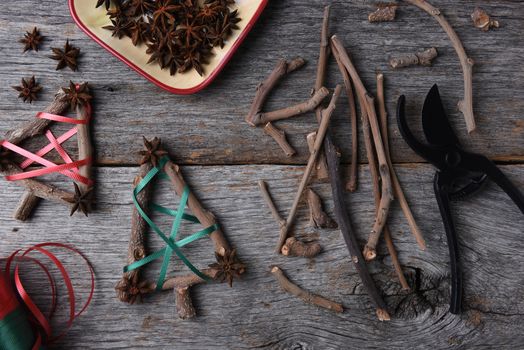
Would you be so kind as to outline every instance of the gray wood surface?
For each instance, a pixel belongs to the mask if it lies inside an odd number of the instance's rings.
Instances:
[[[232,349],[294,349],[435,348],[515,349],[524,347],[524,262],[524,218],[500,189],[490,183],[481,194],[454,205],[465,273],[465,313],[459,317],[446,312],[449,292],[448,252],[442,223],[432,191],[433,168],[421,162],[402,140],[394,123],[395,101],[400,94],[407,95],[410,117],[417,131],[421,103],[430,86],[437,81],[461,141],[469,148],[495,159],[520,189],[524,188],[524,69],[524,8],[520,1],[431,1],[439,6],[456,29],[470,55],[475,59],[474,90],[478,132],[470,137],[465,135],[465,122],[454,106],[462,94],[462,76],[458,60],[445,34],[432,19],[418,9],[402,6],[394,23],[369,25],[366,15],[372,10],[371,1],[333,1],[332,31],[343,39],[370,91],[375,88],[374,74],[377,69],[385,72],[393,158],[412,207],[429,245],[426,252],[419,251],[396,202],[389,222],[402,265],[406,268],[413,293],[401,292],[384,245],[380,247],[378,261],[369,265],[394,317],[390,323],[379,323],[351,262],[339,231],[308,229],[305,203],[300,210],[295,231],[298,236],[320,241],[324,252],[315,259],[286,258],[272,254],[278,229],[258,193],[257,180],[266,179],[283,215],[288,211],[307,158],[305,135],[317,127],[313,114],[278,123],[299,153],[296,158],[287,158],[270,137],[244,123],[243,119],[253,98],[255,86],[269,73],[278,58],[300,55],[310,63],[285,79],[269,100],[268,109],[283,107],[306,98],[313,85],[323,1],[292,0],[271,2],[254,29],[225,70],[209,88],[193,96],[173,96],[147,82],[92,41],[74,25],[64,0],[21,0],[2,7],[0,19],[0,136],[46,106],[54,92],[70,80],[91,82],[95,96],[94,138],[97,151],[97,208],[87,219],[79,215],[69,218],[67,209],[49,202],[41,203],[30,223],[16,222],[11,216],[23,189],[1,180],[0,257],[35,242],[60,241],[77,245],[93,262],[97,275],[97,289],[93,305],[59,344],[59,348],[91,349],[122,348]],[[136,172],[136,153],[142,136],[161,136],[203,203],[214,212],[249,271],[231,290],[224,284],[201,285],[193,289],[198,318],[188,321],[178,320],[170,291],[150,296],[142,304],[130,306],[118,302],[113,289],[125,261],[131,214],[131,184]],[[342,303],[348,310],[339,316],[305,304],[281,291],[269,272],[269,264],[278,263],[297,284]],[[359,191],[347,196],[351,218],[363,243],[373,222],[374,209],[367,167],[361,164]],[[414,50],[435,46],[440,54],[432,67],[392,71],[386,66],[390,55]],[[47,58],[51,47],[62,46],[67,37],[83,51],[78,72],[54,71],[55,62]],[[19,102],[10,86],[34,74],[45,87],[41,100],[30,105]],[[334,118],[336,139],[345,160],[349,159],[350,131],[344,99]],[[469,16],[478,3],[502,23],[500,29],[484,33],[472,27]],[[47,38],[40,52],[23,54],[18,39],[36,24]],[[211,241],[201,240],[187,247],[187,256],[201,268],[213,261]],[[174,206],[176,202],[166,182],[156,201]],[[316,184],[330,214],[333,205],[328,184]],[[329,87],[340,81],[333,61],[328,76]],[[27,278],[37,289],[44,286],[31,275]],[[150,267],[149,276],[155,279],[159,264]],[[173,273],[181,273],[181,264],[174,259]],[[78,273],[82,267],[70,261],[67,266]],[[157,221],[167,229],[169,221],[158,216]],[[77,280],[80,287],[87,285],[87,275]],[[161,247],[154,236],[150,247]],[[74,141],[66,146],[75,153]],[[365,163],[363,148],[360,162]]]

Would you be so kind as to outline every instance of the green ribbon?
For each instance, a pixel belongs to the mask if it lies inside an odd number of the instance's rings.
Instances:
[[[218,229],[218,225],[214,224],[183,239],[176,241],[178,231],[183,220],[189,221],[195,223],[201,223],[195,216],[184,213],[189,196],[190,191],[188,186],[186,185],[181,196],[180,204],[178,210],[166,208],[157,204],[151,204],[150,208],[158,212],[171,216],[175,218],[172,226],[170,235],[168,238],[151,219],[138,203],[137,196],[156,176],[164,178],[167,176],[161,171],[169,159],[168,157],[163,157],[156,168],[155,166],[140,182],[133,191],[133,201],[137,210],[140,215],[148,224],[161,238],[167,245],[167,246],[149,255],[142,259],[124,267],[124,272],[129,272],[147,264],[163,256],[163,261],[157,283],[156,290],[161,290],[164,283],[170,259],[174,252],[191,271],[204,280],[208,281],[210,278],[197,269],[184,255],[179,248],[210,234]]]
[[[36,336],[29,322],[28,316],[22,307],[19,306],[2,319],[0,321],[0,350],[24,350],[31,349],[36,340]]]

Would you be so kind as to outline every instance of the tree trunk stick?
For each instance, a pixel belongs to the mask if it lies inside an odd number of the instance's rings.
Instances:
[[[303,192],[308,182],[319,153],[320,149],[328,128],[331,117],[336,107],[336,104],[342,87],[338,84],[333,94],[330,104],[322,113],[322,119],[317,133],[317,137],[313,151],[310,156],[304,173],[297,192],[291,209],[286,221],[286,225],[281,229],[276,251],[279,253],[286,239],[289,230],[294,221],[298,207],[299,202]]]
[[[131,264],[146,257],[145,237],[147,230],[147,224],[134,205],[133,207],[131,221],[131,232],[128,246],[127,265]],[[136,296],[135,291],[139,288],[140,282],[140,273],[141,267],[124,273],[121,279],[116,286],[117,294],[119,299],[124,302],[133,303]],[[147,213],[149,212],[149,203],[151,198],[152,188],[150,182],[142,191],[137,194],[137,201],[142,209]],[[133,187],[136,187],[149,172],[152,168],[151,162],[140,165],[139,173],[134,180]]]
[[[212,226],[217,223],[215,216],[209,211],[204,208],[191,190],[188,199],[187,206],[198,219],[204,227]],[[184,190],[186,183],[180,171],[180,167],[169,160],[164,167],[165,172],[170,179],[176,193],[181,196]],[[230,250],[230,247],[220,227],[209,235],[214,243],[216,252],[222,256],[224,256],[226,252]]]
[[[32,191],[26,190],[23,195],[19,202],[19,205],[15,211],[13,216],[16,220],[23,221],[27,221],[31,215],[34,209],[40,200],[40,198],[34,195]]]
[[[257,86],[255,98],[254,99],[249,112],[245,119],[248,124],[255,126],[253,119],[256,115],[260,113],[265,102],[269,94],[283,76],[301,67],[305,64],[305,60],[299,57],[288,62],[284,59],[280,59],[271,73],[264,81]]]
[[[289,237],[286,241],[281,250],[282,254],[286,256],[290,256],[303,257],[311,258],[316,256],[321,252],[321,247],[319,243],[315,242],[308,243],[302,242],[298,240],[294,237]]]
[[[294,148],[289,144],[286,138],[286,135],[284,131],[279,129],[269,122],[268,122],[264,128],[265,133],[272,137],[277,143],[287,156],[290,157],[297,153],[296,152]]]
[[[458,108],[463,114],[465,119],[468,132],[469,133],[473,132],[476,127],[473,109],[472,75],[472,69],[474,62],[472,58],[468,57],[466,52],[460,39],[452,27],[439,10],[424,0],[405,0],[423,10],[437,20],[440,25],[448,36],[459,58],[462,67],[464,79],[464,99],[458,102]]]
[[[278,282],[283,290],[309,304],[318,306],[341,314],[344,310],[342,305],[318,295],[309,292],[304,290],[300,287],[291,282],[285,275],[283,271],[277,266],[271,266],[271,272]]]
[[[19,127],[6,133],[6,140],[17,145],[29,138],[42,134],[52,122],[51,120],[40,118],[32,118],[30,121],[25,123]],[[21,221],[26,221],[30,216],[36,206],[39,202],[38,198],[29,191],[26,191],[21,199],[17,208],[14,213],[14,218]],[[65,94],[61,88],[55,95],[53,102],[43,111],[52,114],[62,114],[69,106],[69,101],[65,98]]]
[[[352,145],[351,164],[349,177],[348,181],[346,185],[346,189],[351,192],[355,192],[357,188],[358,174],[358,143],[357,116],[355,100],[351,80],[349,75],[347,71],[340,61],[341,60],[336,60],[339,70],[342,75],[345,88],[348,99],[352,134]]]
[[[274,111],[268,112],[261,112],[254,115],[251,119],[251,123],[256,126],[257,125],[261,125],[270,122],[289,118],[305,113],[314,109],[318,106],[329,93],[329,89],[322,87],[316,91],[312,97],[305,101],[298,104]]]
[[[379,107],[380,121],[383,139],[385,147],[388,165],[390,170],[394,194],[395,197],[399,202],[401,208],[410,228],[411,232],[415,238],[421,250],[426,250],[426,244],[420,229],[415,219],[405,196],[391,159],[391,155],[389,146],[387,112],[385,107],[383,74],[379,73],[377,76],[377,98]]]
[[[258,185],[260,189],[263,198],[270,210],[272,215],[275,220],[279,225],[280,228],[284,227],[286,222],[280,215],[272,199],[268,189],[267,186],[266,182],[262,180],[259,180]]]
[[[425,50],[421,52],[405,54],[399,55],[401,56],[391,58],[389,61],[390,66],[394,69],[407,67],[415,65],[427,66],[431,66],[432,60],[438,56],[438,52],[437,52],[436,48],[432,47],[432,48]]]
[[[327,165],[325,155],[322,151],[319,155],[314,167],[315,169],[314,175],[316,179],[320,181],[324,181],[329,180],[329,174],[327,169]],[[316,138],[317,132],[312,132],[307,135],[306,139],[310,155],[313,150]]]
[[[310,216],[310,225],[317,228],[336,228],[338,227],[337,223],[326,214],[323,210],[321,200],[318,194],[314,192],[310,187],[306,191],[306,196],[308,204]]]
[[[330,9],[330,5],[324,7],[322,26],[321,32],[320,45],[319,58],[317,66],[316,78],[315,82],[314,91],[317,91],[323,87],[325,83],[325,74],[328,60],[329,56],[329,25]],[[321,123],[320,122],[322,115],[322,108],[319,106],[316,110],[316,114],[317,122]]]

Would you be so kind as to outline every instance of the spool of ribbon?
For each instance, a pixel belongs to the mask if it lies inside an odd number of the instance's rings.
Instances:
[[[75,320],[86,310],[92,299],[94,292],[94,271],[87,258],[82,253],[72,246],[60,243],[44,243],[35,245],[24,250],[18,250],[5,259],[5,266],[3,271],[0,267],[0,350],[32,350],[42,349],[64,336]],[[71,278],[61,260],[47,248],[52,247],[68,250],[78,256],[86,263],[90,276],[91,283],[89,295],[81,308],[77,312],[75,294]],[[48,282],[50,287],[51,305],[49,311],[46,316],[35,303],[23,283],[20,273],[22,261],[31,263],[43,272],[43,276]],[[57,286],[48,267],[39,260],[29,255],[34,252],[39,253],[51,261],[52,265],[57,268],[66,287],[69,304],[69,314],[65,329],[58,333],[54,332],[50,323],[57,307]]]

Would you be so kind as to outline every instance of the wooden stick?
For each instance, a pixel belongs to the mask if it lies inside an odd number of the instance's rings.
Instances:
[[[193,215],[197,217],[201,224],[205,227],[211,226],[217,223],[215,216],[203,207],[193,192],[194,191],[190,191],[187,203],[188,208],[192,211]],[[186,183],[181,173],[179,166],[168,160],[164,167],[165,172],[170,179],[173,187],[178,196],[181,196],[184,190]],[[230,247],[220,227],[218,229],[212,232],[209,236],[215,244],[215,252],[222,256],[224,256],[226,252],[230,250]]]
[[[487,31],[492,28],[499,28],[499,22],[496,20],[491,19],[491,18],[488,13],[484,10],[482,8],[476,7],[471,15],[471,18],[475,27],[478,28],[483,31]]]
[[[342,76],[346,92],[348,98],[350,119],[351,123],[352,135],[352,147],[351,162],[350,173],[348,181],[346,185],[346,189],[351,192],[355,192],[357,188],[358,174],[358,134],[357,117],[355,99],[352,86],[350,77],[347,71],[340,61],[341,60],[336,60],[339,70]]]
[[[329,89],[322,87],[312,95],[309,99],[298,104],[281,109],[269,112],[260,112],[255,115],[250,119],[251,123],[256,126],[265,124],[269,122],[274,121],[291,118],[292,117],[311,111],[317,107],[329,93]]]
[[[329,180],[329,174],[327,169],[327,165],[324,152],[319,154],[319,155],[314,168],[315,169],[314,174],[315,178],[320,181],[324,181]],[[315,132],[310,132],[306,137],[308,148],[311,155],[312,150],[313,151],[317,133]]]
[[[323,210],[321,200],[318,194],[314,192],[314,190],[310,188],[306,189],[306,196],[308,204],[310,216],[310,225],[317,228],[336,228],[338,227],[337,223],[326,214]]]
[[[7,141],[17,145],[28,139],[41,134],[48,128],[52,121],[48,119],[38,118],[34,118],[17,128],[7,132],[5,137]],[[19,202],[18,206],[13,215],[15,219],[22,221],[27,221],[39,202],[39,198],[30,191],[25,191]],[[61,89],[55,94],[53,102],[43,111],[52,114],[61,114],[69,108],[69,103],[65,96],[65,92]]]
[[[476,127],[473,109],[472,69],[474,64],[473,59],[468,56],[460,39],[452,27],[439,10],[424,0],[405,0],[423,10],[437,20],[440,25],[448,36],[459,58],[462,67],[464,79],[464,98],[458,102],[458,108],[463,114],[465,119],[468,132],[469,133],[473,132]]]
[[[175,304],[177,313],[180,319],[187,319],[194,318],[196,315],[196,311],[193,304],[189,291],[189,287],[179,287],[175,288]]]
[[[284,59],[280,59],[271,73],[264,81],[257,86],[255,98],[254,99],[249,112],[245,119],[247,123],[253,126],[256,126],[253,120],[256,115],[260,113],[265,102],[269,94],[283,76],[301,67],[305,64],[305,60],[299,57],[288,62]]]
[[[394,21],[396,14],[396,10],[398,7],[397,3],[391,2],[393,3],[382,3],[378,4],[377,9],[373,12],[368,15],[368,21],[371,23],[381,22]]]
[[[259,180],[258,185],[260,189],[263,198],[270,210],[272,215],[275,220],[279,225],[280,228],[284,227],[286,223],[286,222],[280,215],[272,199],[268,189],[267,186],[266,182],[262,180]]]
[[[403,54],[397,57],[394,57],[389,60],[389,65],[394,69],[412,66],[415,65],[428,66],[432,66],[432,60],[438,56],[438,52],[436,48],[433,47],[426,50],[420,52],[414,53]]]
[[[287,278],[282,270],[277,266],[271,266],[271,272],[278,282],[283,290],[309,304],[318,306],[341,314],[344,310],[342,305],[318,295],[308,292],[293,283]]]
[[[322,117],[313,151],[310,156],[304,173],[289,214],[286,221],[286,225],[281,229],[276,251],[280,252],[285,241],[289,230],[294,221],[300,199],[305,188],[308,182],[320,150],[323,141],[327,131],[331,117],[336,107],[336,103],[341,91],[341,86],[337,85],[333,94],[330,104],[322,113]]]
[[[417,223],[405,196],[391,159],[391,155],[389,145],[388,134],[387,112],[385,107],[384,90],[384,78],[382,72],[377,75],[377,98],[379,109],[380,121],[381,127],[388,165],[390,170],[393,188],[395,198],[399,201],[400,206],[407,221],[411,231],[417,242],[421,250],[426,250],[426,245],[425,240]]]
[[[272,123],[268,122],[264,128],[265,133],[272,137],[277,143],[287,156],[290,157],[297,153],[296,152],[294,148],[289,144],[286,138],[286,135],[284,131],[275,127]]]
[[[127,264],[129,265],[146,257],[145,236],[147,232],[147,223],[140,214],[135,206],[133,206],[131,221],[131,232],[128,247]],[[123,302],[134,303],[138,296],[140,282],[140,273],[141,267],[124,273],[121,279],[117,284],[115,288],[118,298]],[[144,189],[137,194],[137,201],[142,209],[147,213],[149,212],[149,204],[151,197],[152,187],[150,182]],[[136,187],[149,172],[152,168],[152,164],[148,162],[141,165],[139,169],[139,174],[134,178],[133,187]]]
[[[384,228],[384,239],[386,243],[387,248],[392,260],[393,267],[401,285],[402,289],[407,291],[411,289],[406,279],[399,261],[397,252],[392,239],[390,231],[387,225]]]
[[[316,242],[312,242],[308,243],[299,241],[294,237],[289,237],[286,241],[281,250],[282,254],[286,256],[291,256],[312,258],[316,256],[321,252],[321,248],[320,244]]]
[[[90,158],[93,160],[91,162],[85,165],[79,167],[79,174],[89,179],[93,179],[92,172],[92,165],[94,161],[93,157],[94,155],[92,142],[90,136],[90,127],[89,122],[85,124],[77,124],[77,133],[78,155],[79,159],[86,159]],[[88,105],[78,104],[76,111],[78,120],[87,120],[91,117],[88,113]],[[86,192],[93,186],[92,185],[88,185],[78,182],[77,184],[84,194]]]
[[[390,204],[393,199],[393,193],[390,174],[378,121],[375,110],[373,97],[366,90],[355,68],[341,42],[336,36],[331,37],[333,55],[338,59],[348,72],[355,86],[361,107],[361,109],[366,109],[367,118],[371,127],[374,145],[378,160],[380,174],[382,182],[382,194],[379,207],[374,224],[369,236],[368,241],[364,249],[364,257],[368,260],[373,260],[376,256],[376,246],[379,237],[386,222]]]

